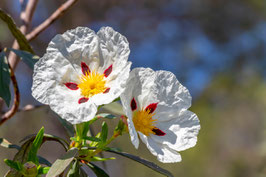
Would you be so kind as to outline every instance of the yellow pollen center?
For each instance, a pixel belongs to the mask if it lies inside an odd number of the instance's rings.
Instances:
[[[86,75],[82,75],[82,77],[80,77],[80,84],[78,84],[79,89],[80,87],[81,95],[83,96],[87,98],[88,98],[96,94],[102,93],[107,89],[105,86],[106,82],[103,74],[100,74],[96,72],[89,72],[91,73],[86,73]]]
[[[133,122],[136,130],[141,132],[142,133],[147,136],[149,136],[150,133],[155,134],[152,130],[155,128],[154,124],[156,120],[156,119],[151,118],[156,114],[154,113],[150,113],[150,110],[138,110],[140,111],[135,111],[133,115]]]

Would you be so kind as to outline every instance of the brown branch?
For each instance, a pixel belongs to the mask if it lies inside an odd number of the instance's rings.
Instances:
[[[20,19],[21,19],[23,24],[20,28],[20,30],[23,34],[27,34],[26,33],[30,25],[34,12],[36,8],[36,6],[38,2],[38,0],[29,0],[25,10],[22,11],[20,15]],[[16,67],[20,60],[19,59],[15,54],[16,53],[11,52],[9,55],[8,59],[11,67],[15,70]],[[12,48],[17,49],[19,49],[19,45],[18,45],[17,41],[14,41]]]
[[[48,18],[41,24],[34,29],[30,33],[26,35],[27,40],[30,41],[34,39],[43,31],[48,27],[61,16],[70,8],[79,0],[69,0],[63,4]]]
[[[69,0],[63,4],[47,19],[26,36],[27,40],[30,41],[37,37],[38,35],[48,27],[56,20],[61,16],[79,0]],[[30,25],[38,0],[29,0],[25,10],[22,11],[20,17],[23,23],[23,24],[20,28],[21,32],[25,35]],[[13,52],[10,52],[8,59],[11,68],[15,71],[16,67],[20,60],[19,59]],[[18,49],[19,49],[19,45],[15,40],[11,48]],[[0,97],[0,111],[3,105],[3,101]],[[25,2],[22,0],[21,3]]]
[[[11,79],[14,89],[14,102],[10,110],[4,114],[1,118],[0,122],[0,126],[6,121],[12,117],[17,111],[19,107],[20,99],[20,95],[18,86],[16,78],[14,72],[13,68],[8,64],[10,69],[10,75]]]
[[[25,35],[30,25],[36,6],[38,2],[38,0],[29,0],[27,4],[25,9],[23,9],[20,15],[20,19],[21,19],[23,24],[20,28],[21,32]],[[20,60],[15,54],[16,53],[10,52],[8,57],[8,61],[10,65],[10,69],[11,67],[15,72],[16,67]],[[17,49],[19,49],[19,46],[16,40],[13,43],[12,48]],[[0,110],[2,109],[3,105],[3,99],[0,98]],[[24,4],[24,0],[23,0],[19,2],[23,4]]]

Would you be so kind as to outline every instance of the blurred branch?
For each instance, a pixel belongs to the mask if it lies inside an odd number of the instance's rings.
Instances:
[[[48,105],[27,105],[21,109],[18,109],[17,112],[31,111],[35,109],[42,108],[40,107],[45,107]],[[3,111],[2,111],[0,115],[2,114],[2,115],[6,113]]]
[[[20,28],[20,31],[25,35],[30,25],[34,12],[36,8],[36,6],[38,2],[38,0],[29,0],[25,10],[22,10],[21,14],[20,15],[20,19],[21,19],[23,24]],[[15,69],[17,65],[20,60],[19,59],[15,54],[11,52],[9,55],[8,59],[11,67],[15,70]],[[18,45],[17,41],[14,41],[12,48],[17,49],[19,49],[19,45]]]
[[[9,64],[10,71],[10,75],[11,79],[14,89],[14,102],[10,110],[7,112],[1,117],[0,124],[1,125],[6,121],[12,117],[17,111],[19,107],[20,99],[20,95],[18,86],[16,78],[14,72],[13,67],[12,69],[10,65]]]
[[[20,28],[20,32],[21,30],[22,34],[26,34],[27,30],[30,25],[36,6],[38,2],[38,0],[29,0],[27,4],[25,9],[22,7],[22,12],[21,10],[20,19],[21,19],[23,24]],[[10,68],[15,71],[16,67],[20,60],[15,54],[16,53],[10,52],[9,56],[8,57],[8,61],[10,65]],[[19,49],[19,46],[16,40],[13,43],[12,48],[15,49]],[[3,105],[3,99],[0,98],[0,110],[2,109]],[[22,0],[20,2],[23,7],[26,1]]]
[[[26,36],[27,40],[30,41],[37,37],[38,35],[48,27],[56,20],[61,16],[70,8],[79,0],[69,0],[63,4],[48,18],[41,24],[28,34]]]
[[[38,35],[48,27],[57,19],[61,16],[71,7],[79,0],[69,0],[63,4],[46,20],[26,36],[27,40],[30,41],[37,37]],[[31,22],[38,0],[29,0],[24,11],[23,7],[25,3],[25,0],[20,0],[21,5],[23,10],[22,11],[20,17],[22,21],[23,25],[19,28],[23,34],[26,34]],[[8,60],[12,69],[15,70],[17,65],[18,64],[20,60],[19,59],[15,54],[16,53],[11,52],[9,55]],[[15,40],[12,46],[13,49],[19,49],[19,45]],[[3,101],[0,97],[0,110],[2,109],[3,103]]]

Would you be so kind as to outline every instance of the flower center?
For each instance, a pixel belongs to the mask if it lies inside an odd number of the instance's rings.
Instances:
[[[147,136],[149,136],[150,133],[155,134],[156,134],[153,130],[157,128],[154,125],[156,119],[151,118],[156,114],[154,113],[150,113],[150,109],[146,110],[145,109],[143,110],[135,111],[133,115],[133,122],[136,130],[142,133]]]
[[[82,97],[83,96],[87,98],[88,98],[96,94],[102,93],[107,89],[105,86],[106,82],[104,78],[104,75],[93,71],[94,72],[85,73],[85,75],[81,75],[83,76],[80,78],[81,83],[77,85],[80,89]]]

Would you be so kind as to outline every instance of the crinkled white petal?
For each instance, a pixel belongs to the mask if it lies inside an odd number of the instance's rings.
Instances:
[[[146,136],[139,132],[139,133],[141,139],[146,145],[149,150],[153,155],[157,156],[157,158],[160,162],[167,163],[172,163],[179,162],[183,159],[181,159],[181,155],[176,151],[172,149],[167,146],[156,142],[152,139]]]
[[[68,60],[78,73],[82,74],[81,67],[81,62],[84,62],[89,66],[90,70],[97,70],[99,66],[103,62],[99,56],[99,52],[98,47],[99,44],[97,34],[96,36],[95,32],[88,28],[84,27],[78,27],[75,29],[69,30],[65,32],[65,33],[61,35],[61,34],[56,35],[49,44],[47,49],[47,53],[52,53],[52,54],[60,56],[67,60]]]
[[[50,108],[62,117],[73,124],[76,124],[89,121],[90,120],[96,115],[97,111],[97,107],[94,103],[89,100],[85,103],[79,104],[78,101],[80,98],[79,94],[80,96],[79,90],[72,91],[66,90],[63,86],[58,85],[53,89],[56,90],[56,94],[49,95],[50,103],[49,101]]]
[[[167,134],[163,136],[157,136],[152,134],[150,137],[155,141],[164,145],[166,145],[173,149],[178,151],[182,151],[192,147],[196,145],[197,139],[197,135],[200,129],[199,119],[197,117],[193,112],[186,110],[176,114],[175,118],[173,118],[169,121],[159,121],[156,123],[156,127],[162,130]],[[156,120],[156,115],[154,117]]]
[[[100,58],[102,58],[103,63],[101,63],[99,68],[98,68],[97,72],[102,73],[110,66],[112,65],[112,71],[106,79],[107,80],[106,87],[110,88],[110,91],[108,93],[100,94],[95,95],[91,98],[96,105],[108,104],[121,95],[125,88],[127,79],[128,79],[131,65],[131,62],[127,62],[130,51],[129,48],[129,44],[127,40],[124,36],[119,33],[115,31],[110,27],[102,27],[97,33],[99,41],[99,48]]]
[[[128,118],[130,119],[127,119],[128,124],[128,128],[130,136],[131,141],[135,148],[138,149],[139,145],[139,140],[137,132],[135,129],[134,124],[132,120],[133,119]]]
[[[127,78],[128,78],[131,64],[131,62],[127,62],[129,51],[128,43],[125,37],[116,32],[111,28],[102,28],[98,33],[99,37],[91,29],[84,27],[78,27],[78,28],[65,32],[64,34],[55,36],[49,44],[47,52],[36,64],[34,70],[32,92],[33,95],[36,99],[44,104],[48,104],[51,108],[63,118],[74,124],[84,122],[92,119],[96,115],[98,105],[106,104],[111,102],[119,96],[125,87]],[[89,98],[87,102],[78,105],[78,101],[82,96],[79,90],[70,90],[63,84],[69,82],[80,83],[80,76],[82,75],[81,62],[85,62],[89,66],[90,70],[103,74],[104,70],[108,68],[112,63],[113,67],[111,74],[106,79],[106,87],[110,88],[110,92],[103,94],[98,94]],[[113,50],[106,50],[111,47]]]
[[[126,114],[129,120],[133,125],[132,118],[132,113],[130,103],[133,97],[134,97],[137,103],[137,110],[145,109],[150,103],[158,103],[157,108],[153,117],[156,121],[155,126],[167,134],[164,136],[159,136],[151,134],[148,138],[143,134],[141,138],[146,144],[151,152],[158,157],[159,160],[163,162],[174,162],[173,157],[177,158],[176,162],[181,160],[182,157],[178,158],[174,156],[181,156],[175,151],[181,151],[194,146],[197,140],[197,135],[200,128],[199,120],[195,114],[187,110],[191,104],[191,97],[187,89],[179,83],[174,74],[167,71],[156,71],[156,72],[149,68],[136,68],[131,71],[126,88],[121,96],[121,100]],[[130,129],[135,127],[131,125],[129,128],[129,132],[137,132]],[[134,140],[136,135],[131,133],[131,140]],[[163,154],[172,154],[168,156],[164,156]],[[158,150],[162,147],[161,151]]]
[[[39,61],[35,64],[34,69],[33,77],[32,94],[35,99],[44,104],[49,104],[50,100],[48,95],[58,94],[57,90],[54,88],[58,85],[62,85],[66,82],[71,82],[78,83],[79,79],[78,75],[68,60],[65,60],[62,56],[54,55],[50,53],[46,53],[43,57],[39,59]],[[68,89],[65,87],[64,85],[65,89]]]

